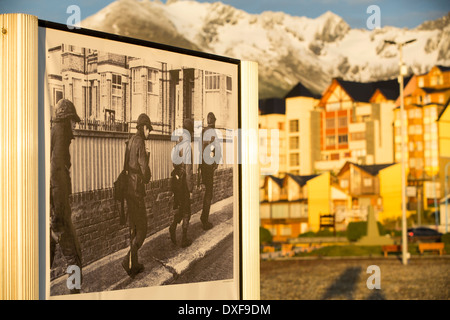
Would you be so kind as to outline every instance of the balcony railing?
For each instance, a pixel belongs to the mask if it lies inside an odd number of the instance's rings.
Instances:
[[[76,129],[89,130],[98,131],[121,132],[128,132],[129,128],[129,124],[127,122],[119,121],[110,121],[106,122],[97,120],[83,119],[77,124]]]

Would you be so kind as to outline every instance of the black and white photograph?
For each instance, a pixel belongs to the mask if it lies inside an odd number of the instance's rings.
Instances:
[[[76,32],[39,27],[40,64],[44,63],[45,131],[46,187],[46,293],[49,298],[75,299],[92,298],[139,298],[144,291],[147,297],[158,299],[239,299],[239,251],[239,186],[237,141],[239,97],[238,63],[209,58],[152,47],[150,43],[135,44]]]

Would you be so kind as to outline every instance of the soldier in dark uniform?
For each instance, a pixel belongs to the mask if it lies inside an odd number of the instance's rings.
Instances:
[[[216,137],[215,128],[216,117],[213,112],[209,112],[207,116],[207,127],[203,129],[202,134],[203,144],[202,148],[203,152],[202,154],[201,173],[202,183],[205,187],[205,192],[203,200],[203,205],[201,217],[200,219],[204,230],[210,230],[213,226],[209,219],[210,210],[211,202],[213,197],[213,193],[214,173],[218,166],[216,159],[216,155],[220,155],[220,151],[217,147],[217,143],[214,143]],[[210,155],[210,159],[209,163],[205,162],[205,149],[209,148],[206,153]],[[207,136],[207,141],[204,140]]]
[[[192,240],[187,236],[191,212],[191,204],[190,200],[194,185],[193,180],[193,169],[192,162],[191,142],[193,138],[194,130],[194,125],[192,119],[185,119],[183,125],[183,133],[175,147],[172,154],[172,160],[174,169],[172,172],[171,183],[174,194],[174,209],[178,209],[175,214],[173,221],[169,228],[170,237],[173,243],[176,244],[176,232],[177,224],[182,221],[182,239],[181,246],[186,247],[192,244]]]
[[[72,139],[74,139],[73,130],[76,124],[80,119],[72,102],[66,99],[62,99],[56,104],[55,115],[51,131],[51,136],[50,199],[51,221],[50,236],[50,268],[53,263],[57,244],[58,243],[62,253],[66,260],[68,265],[75,265],[79,267],[81,276],[82,264],[82,257],[80,247],[72,221],[71,214],[71,207],[69,201],[69,197],[72,191],[70,171],[71,165],[71,159],[69,149]],[[76,288],[69,290],[73,293],[80,293],[79,289]]]
[[[151,176],[149,165],[149,155],[146,151],[144,140],[148,139],[152,126],[149,117],[145,114],[140,114],[137,120],[137,133],[129,139],[127,146],[127,151],[129,155],[126,166],[128,171],[128,187],[126,197],[128,215],[128,219],[130,231],[130,249],[122,262],[122,266],[130,277],[133,277],[144,270],[144,266],[138,262],[138,251],[145,239],[147,231],[147,218],[145,204],[144,200],[145,196],[145,184],[149,183]]]

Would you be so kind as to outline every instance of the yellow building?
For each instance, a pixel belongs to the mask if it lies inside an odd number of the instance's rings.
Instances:
[[[385,168],[379,171],[380,195],[382,202],[382,209],[378,216],[378,220],[382,222],[389,220],[393,220],[398,219],[402,217],[402,199],[401,172],[402,168],[400,162],[391,166]],[[415,211],[407,211],[407,217],[408,217]],[[408,174],[408,171],[405,173]]]
[[[445,203],[445,199],[450,195],[450,109],[449,105],[450,103],[450,99],[448,99],[444,109],[440,114],[437,120],[439,133],[439,148],[440,152],[439,165],[439,174],[441,187],[442,203]],[[440,225],[445,225],[445,219],[450,220],[450,219],[445,217],[445,206],[441,205]],[[450,212],[450,208],[447,208],[447,214]],[[447,205],[449,205],[450,201],[447,199]],[[445,174],[445,173],[447,173],[447,178]]]
[[[320,98],[320,96],[314,94],[299,82],[285,97],[286,103],[286,129],[287,149],[286,153],[287,157],[287,172],[296,175],[310,175],[314,173],[313,167],[314,161],[320,157],[320,112],[315,110]]]
[[[261,180],[261,184],[265,175],[272,175],[280,177],[284,175],[287,171],[286,162],[286,133],[285,124],[286,120],[285,115],[285,103],[284,99],[273,98],[259,101],[259,143]]]
[[[310,230],[316,232],[320,229],[320,216],[323,215],[332,213],[330,209],[331,209],[331,194],[330,173],[326,172],[312,179],[307,182],[308,190],[308,221]]]

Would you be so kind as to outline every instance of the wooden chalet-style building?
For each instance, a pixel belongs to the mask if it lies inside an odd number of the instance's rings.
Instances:
[[[340,188],[350,196],[352,202],[349,214],[345,215],[347,219],[359,220],[363,220],[366,218],[368,206],[372,206],[375,212],[382,211],[382,200],[380,196],[380,183],[378,174],[381,170],[393,165],[393,163],[389,164],[367,165],[361,165],[350,162],[347,162],[341,169],[337,175]]]
[[[308,202],[307,181],[316,177],[316,175],[306,176],[299,176],[288,174],[283,178],[279,178],[272,176],[266,176],[261,195],[260,213],[261,225],[272,233],[273,241],[278,242],[283,242],[290,238],[296,238],[299,234],[308,230]]]
[[[396,79],[390,80],[366,83],[347,81],[335,78],[322,96],[318,107],[322,109],[320,125],[320,138],[321,160],[315,162],[315,170],[319,172],[332,171],[336,172],[348,161],[363,164],[389,163],[393,161],[393,136],[392,129],[394,102],[399,92],[399,87]]]

